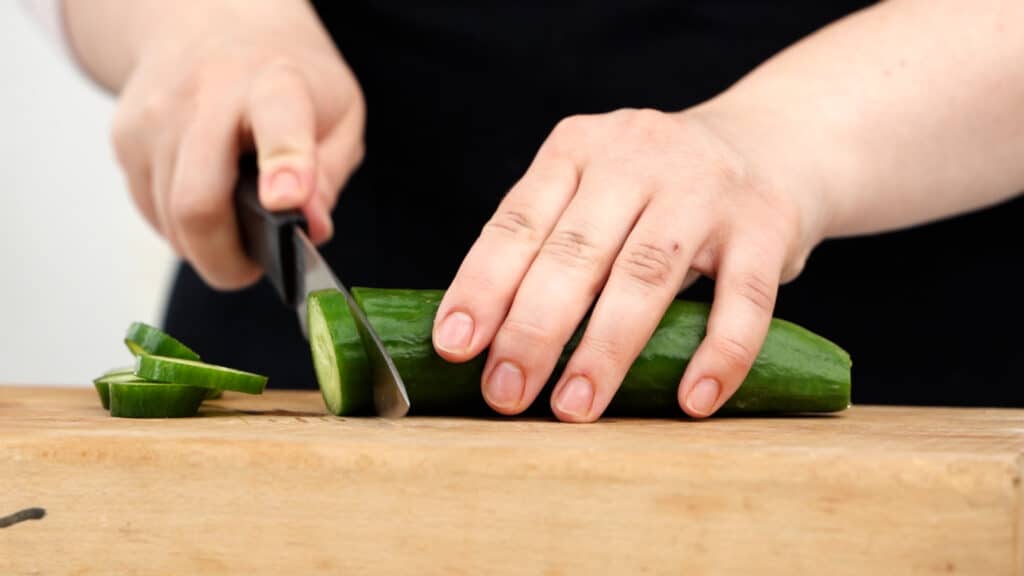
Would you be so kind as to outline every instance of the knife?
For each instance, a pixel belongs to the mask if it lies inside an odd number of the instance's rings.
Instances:
[[[365,349],[371,370],[373,386],[374,409],[379,416],[397,419],[406,415],[410,406],[407,391],[392,359],[384,347],[378,335],[345,286],[341,283],[308,237],[306,220],[300,211],[269,212],[260,204],[258,196],[258,164],[254,154],[245,154],[239,160],[239,172],[234,197],[237,220],[244,249],[248,257],[262,266],[265,274],[285,304],[295,309],[304,335],[308,339],[306,320],[306,299],[308,294],[316,290],[334,288],[343,294],[354,319]]]

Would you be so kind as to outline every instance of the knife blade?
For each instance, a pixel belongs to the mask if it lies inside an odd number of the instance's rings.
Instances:
[[[285,304],[295,308],[304,337],[308,337],[306,321],[306,297],[313,291],[333,288],[342,293],[354,319],[368,358],[373,384],[374,409],[378,415],[389,418],[398,418],[407,415],[410,405],[408,395],[401,377],[378,335],[349,291],[337,277],[307,236],[307,222],[299,211],[270,212],[260,204],[258,196],[258,167],[255,155],[247,154],[240,157],[238,178],[234,196],[236,212],[243,247],[248,257],[262,266],[265,274]]]

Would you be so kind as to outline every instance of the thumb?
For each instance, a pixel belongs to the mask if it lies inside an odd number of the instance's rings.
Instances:
[[[276,211],[299,208],[307,205],[315,193],[317,183],[315,111],[307,83],[299,71],[286,64],[277,64],[268,68],[256,79],[249,92],[247,110],[257,151],[260,171],[259,192],[260,201],[267,210]]]

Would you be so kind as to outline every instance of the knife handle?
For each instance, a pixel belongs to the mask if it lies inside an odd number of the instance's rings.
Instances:
[[[259,171],[256,155],[249,153],[240,156],[238,175],[234,196],[236,215],[243,247],[247,256],[262,267],[267,277],[285,303],[294,308],[301,299],[298,286],[301,275],[293,238],[295,226],[307,230],[307,221],[299,210],[272,212],[264,208],[259,201]]]

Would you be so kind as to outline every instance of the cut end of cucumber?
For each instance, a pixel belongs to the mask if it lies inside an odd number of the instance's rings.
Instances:
[[[329,327],[318,298],[309,298],[307,308],[307,319],[308,331],[315,373],[326,405],[329,411],[335,414],[341,413],[342,402],[341,379],[334,344]]]

